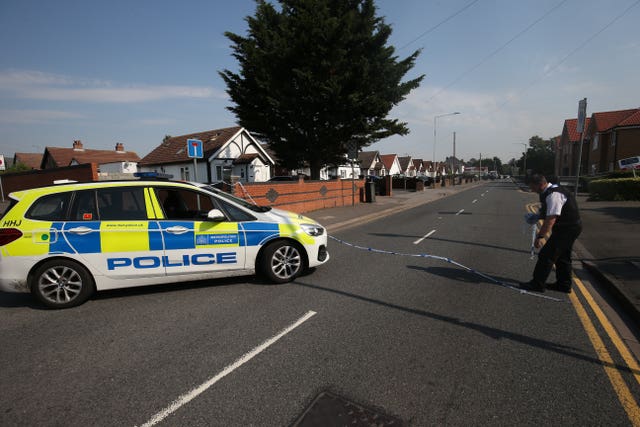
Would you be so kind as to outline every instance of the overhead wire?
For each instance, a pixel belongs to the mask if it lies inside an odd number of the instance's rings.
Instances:
[[[449,21],[479,1],[480,0],[473,0],[462,8],[457,11],[440,22],[434,26],[430,28],[415,38],[398,49],[398,50],[402,50],[425,36],[441,26]]]
[[[469,74],[477,69],[486,62],[508,46],[517,39],[526,33],[545,18],[565,4],[569,0],[562,0],[557,4],[546,12],[540,17],[534,21],[502,45],[486,56],[473,66],[465,71],[448,84],[439,90],[426,100],[428,102],[457,83]]]
[[[506,100],[495,109],[492,113],[500,110],[513,99],[521,95],[536,84],[549,75],[572,56],[590,43],[594,39],[602,33],[617,21],[629,13],[632,9],[640,4],[640,0],[639,0],[627,7],[624,11],[617,15],[604,26],[594,33],[575,48],[573,49],[559,61],[556,64],[545,71],[542,76],[538,77],[522,89],[514,94],[511,98]]]

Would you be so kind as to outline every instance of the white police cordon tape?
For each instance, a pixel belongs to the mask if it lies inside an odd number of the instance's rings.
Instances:
[[[531,225],[531,247],[530,252],[531,254],[530,259],[534,259],[535,255],[535,243],[537,232],[537,223],[539,220],[539,215],[535,213],[526,213],[525,216],[525,222]]]
[[[435,259],[449,263],[488,280],[498,285],[518,292],[522,294],[528,295],[540,298],[557,302],[568,302],[561,299],[538,293],[525,290],[494,278],[471,268],[465,266],[449,258],[430,254],[414,254],[383,250],[357,245],[343,240],[330,235],[328,235],[329,238],[341,244],[357,249],[374,253],[399,256],[421,258]]]

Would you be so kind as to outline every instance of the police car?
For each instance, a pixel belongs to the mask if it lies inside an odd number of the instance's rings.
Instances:
[[[294,213],[255,205],[205,184],[146,179],[139,181],[118,181],[64,184],[14,192],[9,195],[10,205],[0,220],[0,290],[12,292],[30,292],[42,303],[53,308],[65,308],[82,304],[96,291],[119,288],[260,273],[274,283],[283,283],[293,280],[306,269],[322,265],[328,261],[327,236],[324,228],[311,219]]]

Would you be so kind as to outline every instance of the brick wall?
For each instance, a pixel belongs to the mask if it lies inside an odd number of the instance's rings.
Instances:
[[[234,194],[245,199],[253,199],[256,204],[270,206],[299,213],[309,212],[320,209],[352,205],[352,186],[354,190],[354,203],[360,203],[364,180],[351,180],[305,181],[301,179],[297,181],[287,181],[243,184],[243,186],[236,185]]]
[[[51,169],[28,171],[23,172],[7,173],[0,175],[2,183],[2,188],[5,198],[12,192],[27,189],[45,186],[52,185],[54,180],[70,179],[79,182],[98,181],[97,164],[83,164],[81,165]]]

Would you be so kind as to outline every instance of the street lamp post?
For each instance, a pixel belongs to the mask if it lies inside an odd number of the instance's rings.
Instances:
[[[433,180],[435,186],[436,168],[436,144],[437,140],[436,137],[436,133],[437,119],[443,117],[460,114],[460,112],[451,112],[453,113],[448,113],[435,116],[434,117],[434,133],[433,154],[433,161],[434,173]]]

